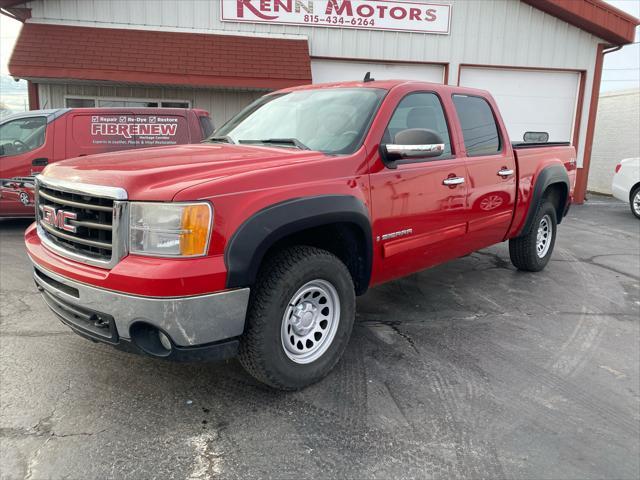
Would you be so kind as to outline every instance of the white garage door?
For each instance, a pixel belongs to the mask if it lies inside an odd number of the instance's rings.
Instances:
[[[311,64],[313,83],[320,83],[347,81],[357,81],[362,80],[367,72],[371,72],[371,77],[377,80],[400,79],[414,80],[438,83],[444,83],[444,67],[440,65],[368,62],[340,60],[312,59]]]
[[[492,68],[461,67],[460,78],[460,86],[486,89],[493,95],[499,107],[512,141],[520,141],[526,131],[549,131],[550,141],[572,141],[580,77],[578,72],[541,71]]]

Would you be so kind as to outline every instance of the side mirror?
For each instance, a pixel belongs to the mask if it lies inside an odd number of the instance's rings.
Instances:
[[[417,159],[430,158],[441,156],[445,148],[444,141],[437,132],[427,129],[419,129],[417,128],[404,130],[395,135],[394,143],[380,145],[380,151],[382,159],[387,168],[393,169],[397,168],[397,161]]]
[[[537,132],[529,131],[524,133],[523,139],[525,143],[547,143],[549,139],[549,135],[548,132]]]

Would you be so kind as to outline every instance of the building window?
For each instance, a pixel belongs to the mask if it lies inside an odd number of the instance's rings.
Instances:
[[[75,98],[66,98],[66,107],[71,108],[91,108],[95,107],[95,99]]]
[[[161,106],[164,108],[189,108],[189,103],[187,102],[179,102],[172,101],[168,102],[161,102]]]
[[[186,101],[176,100],[165,101],[157,99],[135,99],[135,100],[120,98],[90,98],[68,97],[64,100],[67,108],[92,108],[96,107],[103,108],[156,108],[160,107],[165,108],[190,108],[190,102]]]

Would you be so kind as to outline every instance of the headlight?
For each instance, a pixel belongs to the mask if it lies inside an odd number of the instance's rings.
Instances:
[[[131,202],[130,207],[130,252],[140,254],[152,256],[201,256],[206,254],[212,221],[212,209],[210,204],[206,202],[192,203],[153,203]]]

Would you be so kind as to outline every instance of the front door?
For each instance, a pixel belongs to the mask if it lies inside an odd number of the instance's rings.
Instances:
[[[394,144],[397,133],[409,129],[426,129],[437,132],[445,146],[443,154],[438,157],[400,161],[394,170],[383,165],[381,157],[376,159],[370,175],[374,242],[375,241],[373,283],[378,283],[406,275],[457,256],[466,231],[465,202],[467,191],[465,180],[466,172],[464,162],[454,157],[451,146],[451,137],[440,98],[435,93],[427,92],[409,93],[399,102],[386,129],[381,144]]]
[[[33,183],[29,178],[40,173],[52,157],[53,133],[54,123],[48,124],[45,116],[34,116],[21,118],[9,121],[0,126],[0,216],[33,216]]]
[[[467,187],[468,229],[467,247],[470,252],[503,241],[511,223],[516,198],[517,178],[515,159],[510,148],[505,143],[506,133],[500,131],[494,111],[486,99],[478,96],[454,95],[453,100],[461,129],[462,140],[465,150],[465,158],[468,175]]]

